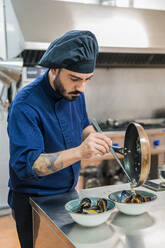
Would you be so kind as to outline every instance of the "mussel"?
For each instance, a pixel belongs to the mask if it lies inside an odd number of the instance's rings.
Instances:
[[[120,201],[122,203],[124,203],[126,199],[130,196],[130,193],[127,191],[125,190],[121,192],[121,196]]]
[[[78,211],[76,212],[81,213],[83,213],[83,210],[89,208],[90,208],[91,204],[91,200],[88,198],[83,198],[80,203],[78,207]]]
[[[151,197],[149,196],[143,196],[142,194],[138,193],[134,192],[136,193],[130,193],[124,190],[125,191],[122,191],[120,199],[121,204],[122,203],[139,203],[137,204],[149,201],[151,201]]]
[[[104,198],[99,198],[96,204],[94,205],[92,205],[91,200],[88,198],[83,198],[80,203],[77,210],[77,213],[90,214],[96,214],[101,213],[107,210],[108,205],[108,201]]]
[[[124,202],[127,203],[140,203],[143,202],[139,199],[140,198],[135,195],[137,194],[133,195],[134,194],[130,195],[130,196],[126,198]]]
[[[104,198],[100,198],[97,202],[97,207],[99,208],[100,212],[103,212],[107,210],[107,207],[108,203],[106,199]]]
[[[83,213],[88,214],[98,214],[99,213],[97,209],[93,208],[88,208],[90,209],[85,209],[84,208]]]
[[[144,198],[145,202],[151,201],[151,199],[152,201],[151,196],[145,196]]]

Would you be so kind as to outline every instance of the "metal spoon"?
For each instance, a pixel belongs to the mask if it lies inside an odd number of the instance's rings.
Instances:
[[[110,146],[110,151],[118,163],[121,167],[128,178],[129,181],[132,185],[132,181],[130,177],[122,164],[119,159],[117,155],[116,154],[117,151],[119,153],[124,154],[121,152],[122,148],[120,147]],[[102,133],[103,133],[103,132],[97,122],[96,119],[93,119],[91,120],[92,124],[96,130],[97,132]],[[116,152],[115,151],[116,149]]]

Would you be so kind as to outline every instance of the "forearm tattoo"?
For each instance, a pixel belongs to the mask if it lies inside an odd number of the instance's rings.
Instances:
[[[41,154],[35,162],[32,168],[36,173],[39,176],[43,176],[51,174],[55,172],[64,168],[63,162],[59,160],[59,161],[56,160],[60,157],[60,152],[56,152],[58,153],[50,154]]]

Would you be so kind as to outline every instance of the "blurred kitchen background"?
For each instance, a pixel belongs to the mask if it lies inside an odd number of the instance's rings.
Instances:
[[[0,208],[1,212],[5,211],[8,207],[7,202],[8,165],[9,155],[8,138],[6,129],[7,125],[7,114],[9,106],[19,89],[31,82],[46,70],[36,65],[47,48],[50,42],[57,38],[69,30],[76,29],[86,29],[94,32],[99,42],[99,53],[94,77],[92,79],[87,86],[86,93],[86,100],[89,117],[97,120],[104,131],[112,135],[114,145],[123,145],[125,129],[130,121],[137,121],[141,123],[148,132],[152,150],[151,171],[150,178],[154,178],[158,177],[157,168],[164,163],[165,143],[165,34],[164,30],[165,24],[165,0],[87,0],[81,1],[33,0],[0,0]],[[79,187],[91,187],[122,182],[126,181],[124,174],[113,159],[102,161],[99,164],[93,163],[92,166],[84,165],[82,167]]]

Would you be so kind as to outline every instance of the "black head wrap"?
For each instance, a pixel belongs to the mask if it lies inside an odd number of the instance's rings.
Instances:
[[[39,62],[39,65],[49,68],[64,68],[75,72],[82,73],[92,73],[94,70],[96,62],[96,59],[98,51],[98,45],[97,40],[95,36],[92,32],[88,31],[73,30],[66,33],[61,37],[57,39],[50,44],[48,48]]]

